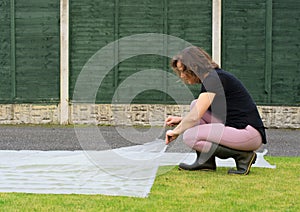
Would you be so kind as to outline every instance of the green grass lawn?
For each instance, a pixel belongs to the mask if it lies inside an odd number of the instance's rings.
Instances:
[[[277,166],[277,169],[252,168],[250,174],[246,176],[227,175],[227,168],[220,168],[215,172],[197,172],[178,171],[177,167],[163,174],[158,174],[150,194],[148,198],[118,197],[99,195],[55,195],[35,194],[13,193],[0,193],[0,211],[108,211],[244,211],[300,211],[300,157],[266,157],[267,161]],[[163,172],[164,167],[160,167],[161,171]]]

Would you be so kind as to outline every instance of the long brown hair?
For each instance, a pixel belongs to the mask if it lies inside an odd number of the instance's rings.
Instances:
[[[175,73],[180,77],[181,70],[180,72],[177,67],[177,62],[180,61],[183,65],[183,72],[190,77],[194,78],[199,84],[203,79],[205,74],[208,73],[213,70],[219,68],[219,65],[213,61],[210,55],[205,51],[199,47],[194,46],[190,46],[181,51],[181,52],[171,59],[171,66]]]

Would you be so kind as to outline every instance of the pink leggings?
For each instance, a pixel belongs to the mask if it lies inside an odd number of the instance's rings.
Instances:
[[[226,126],[219,121],[211,115],[209,111],[207,111],[202,118],[199,123],[199,124],[185,131],[183,135],[183,140],[186,145],[195,150],[202,152],[208,152],[211,146],[211,142],[217,143],[234,149],[241,150],[252,151],[256,150],[260,147],[262,143],[262,139],[260,133],[256,129],[249,125],[244,129],[237,129],[232,127]],[[195,105],[196,101],[195,99],[191,104],[191,108]]]

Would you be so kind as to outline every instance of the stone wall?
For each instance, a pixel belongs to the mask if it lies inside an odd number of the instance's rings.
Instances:
[[[296,107],[270,106],[258,106],[259,113],[260,113],[265,126],[267,127],[274,128],[300,128],[300,107]]]
[[[25,104],[0,104],[0,124],[57,124],[59,123],[59,119],[58,106],[56,105],[45,105]]]
[[[189,110],[189,105],[162,105],[158,104],[152,105],[148,104],[140,105],[121,105],[99,104],[70,104],[69,124],[86,124],[109,125],[132,125],[155,126],[163,126],[164,117],[170,115],[185,115]],[[60,124],[60,110],[59,105],[47,105],[25,104],[2,104],[0,107],[0,124]],[[258,106],[259,111],[266,127],[273,128],[300,128],[300,107],[265,106]]]
[[[158,105],[160,104],[152,105],[148,104],[142,105],[113,105],[105,104],[89,106],[85,104],[76,104],[71,106],[71,123],[76,124],[93,124],[116,125],[130,125],[159,126],[163,126],[164,117],[167,117],[169,115],[181,115],[185,113],[189,110],[189,106],[167,105]]]

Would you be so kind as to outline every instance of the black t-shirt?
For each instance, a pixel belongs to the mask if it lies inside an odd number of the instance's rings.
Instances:
[[[216,94],[216,95],[209,109],[214,116],[223,121],[224,125],[240,129],[244,129],[248,124],[255,128],[259,131],[262,137],[263,143],[266,143],[266,139],[265,130],[263,123],[259,114],[255,103],[247,90],[239,80],[233,75],[221,69],[215,69],[214,71],[210,72],[208,76],[203,80],[202,84],[201,93],[206,92],[211,92]]]

